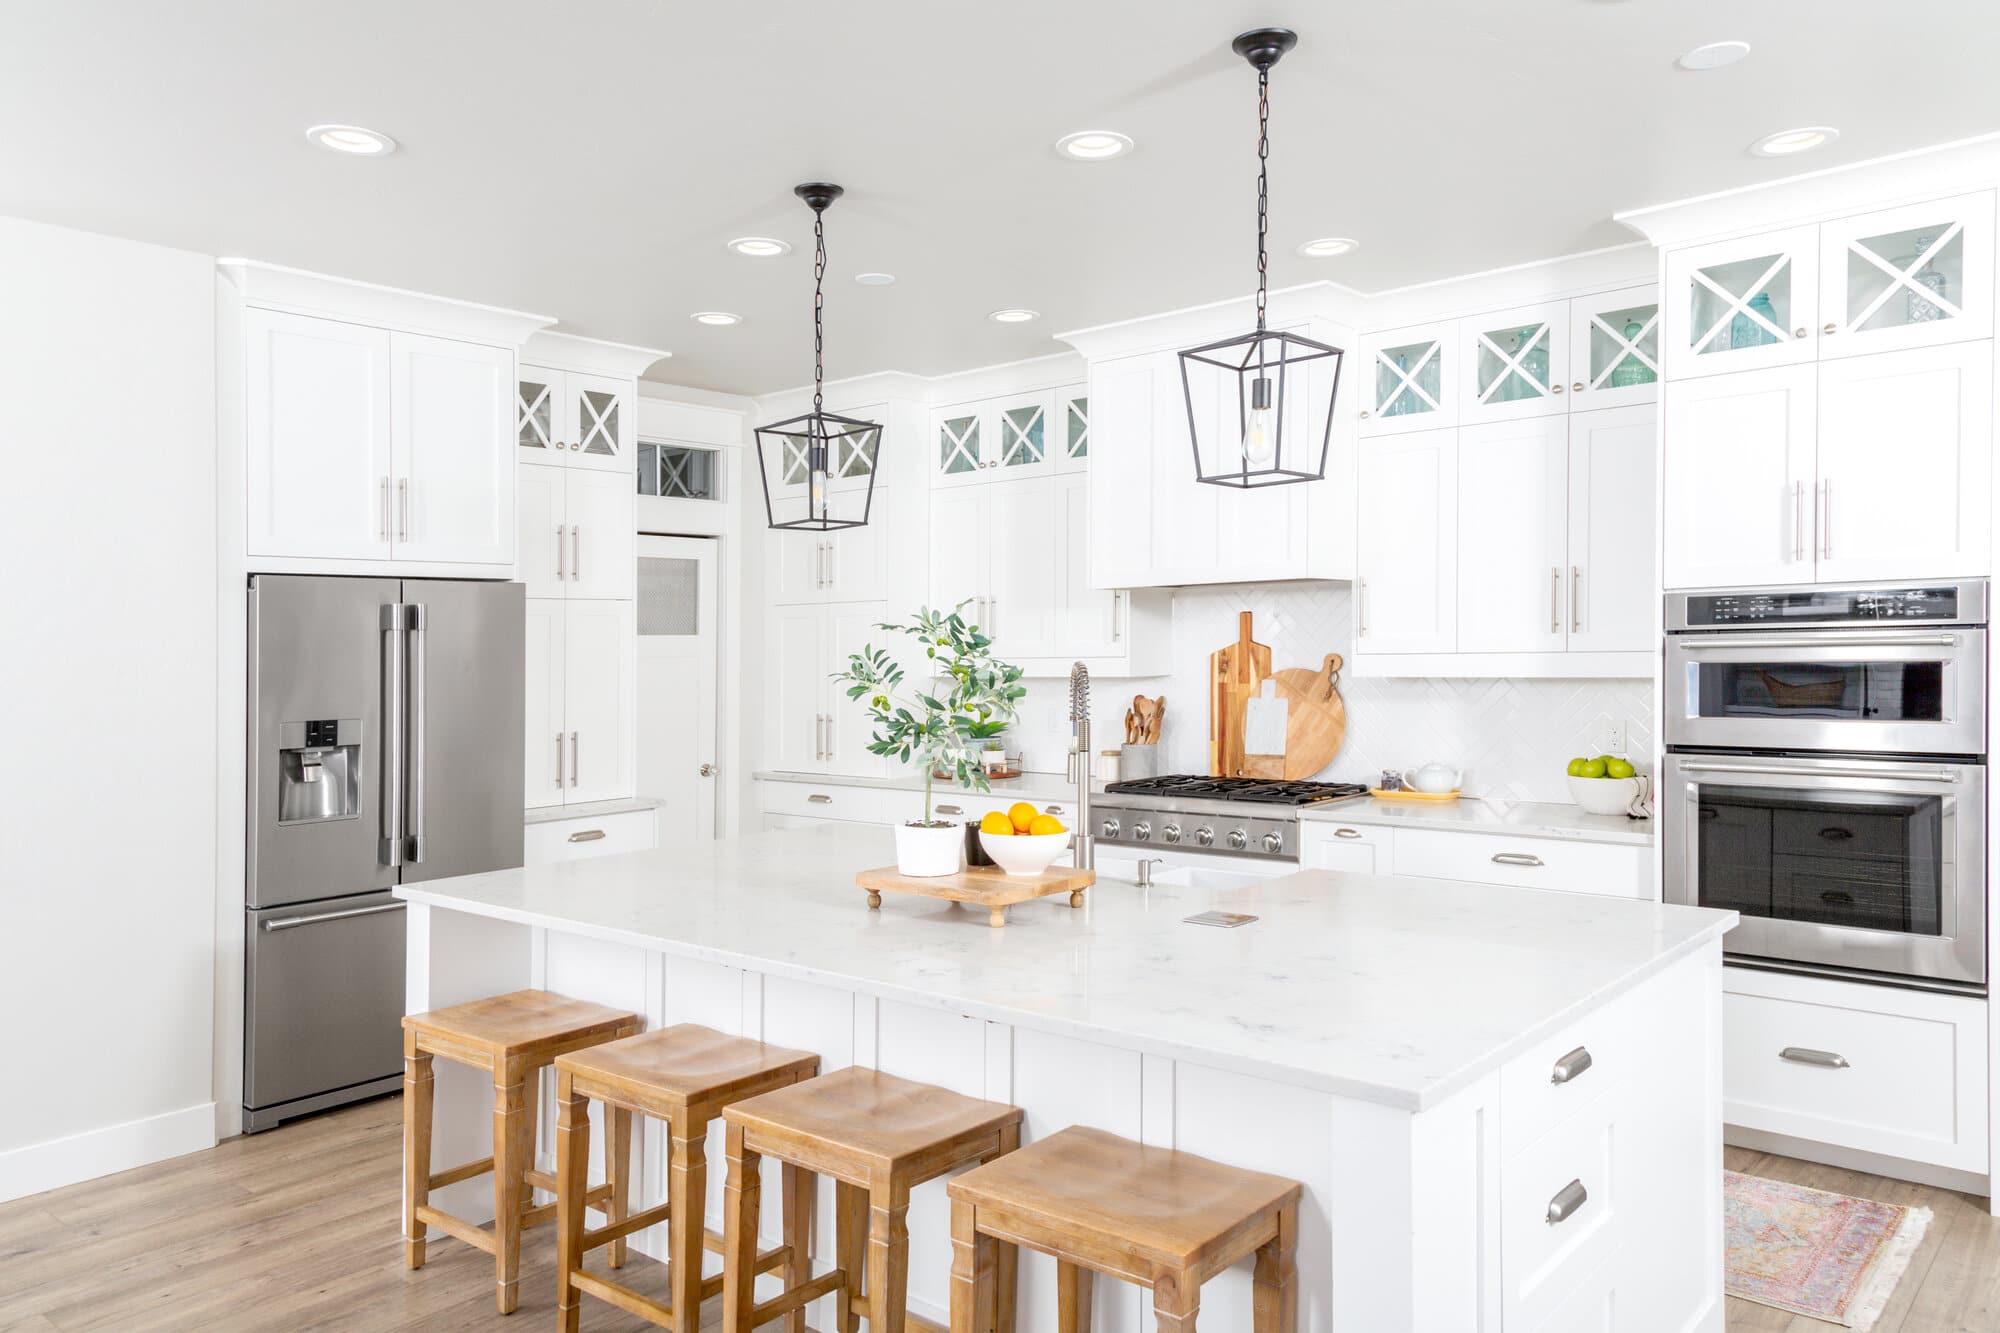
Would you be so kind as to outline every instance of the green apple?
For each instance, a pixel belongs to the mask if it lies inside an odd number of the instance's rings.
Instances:
[[[1589,761],[1580,756],[1569,761],[1566,769],[1568,776],[1582,776],[1584,767]]]
[[[1594,758],[1583,761],[1576,775],[1584,778],[1599,779],[1606,777],[1607,767],[1605,761],[1599,758]]]
[[[1605,765],[1605,772],[1607,777],[1615,779],[1627,779],[1635,776],[1636,768],[1628,761],[1622,758],[1612,757]]]

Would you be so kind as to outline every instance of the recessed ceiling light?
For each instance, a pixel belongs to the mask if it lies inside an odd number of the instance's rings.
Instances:
[[[1090,161],[1106,160],[1124,155],[1133,149],[1133,140],[1124,134],[1106,130],[1087,130],[1063,136],[1056,144],[1058,151],[1074,159]]]
[[[1751,145],[1751,152],[1761,156],[1789,156],[1814,149],[1836,140],[1840,132],[1834,127],[1816,126],[1781,131],[1764,137]]]
[[[377,131],[357,126],[327,124],[314,126],[305,133],[308,140],[318,146],[344,154],[360,156],[384,156],[396,150],[397,144],[394,139]]]
[[[792,248],[789,243],[778,239],[763,237],[739,237],[728,242],[728,248],[742,255],[753,257],[773,257],[785,254]]]
[[[1358,242],[1350,238],[1336,237],[1326,237],[1308,241],[1300,245],[1297,251],[1300,255],[1311,258],[1320,258],[1333,257],[1346,254],[1358,248]]]
[[[1023,308],[1006,308],[990,312],[987,318],[995,322],[1011,324],[1030,321],[1038,318],[1038,312]]]
[[[895,275],[884,272],[864,272],[855,275],[854,280],[857,284],[871,286],[884,286],[893,284],[896,280]]]
[[[740,322],[741,317],[733,313],[721,311],[703,311],[694,313],[691,317],[697,323],[712,326],[730,326]]]
[[[1739,40],[1725,40],[1697,46],[1682,55],[1676,62],[1681,69],[1691,71],[1705,71],[1727,66],[1741,60],[1751,52],[1750,44]]]

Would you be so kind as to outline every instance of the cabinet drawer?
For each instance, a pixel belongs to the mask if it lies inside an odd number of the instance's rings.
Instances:
[[[1549,1130],[1599,1096],[1624,1083],[1637,1060],[1632,998],[1627,994],[1597,1009],[1509,1062],[1501,1071],[1502,1143],[1503,1160],[1535,1143]]]
[[[902,794],[830,783],[818,784],[807,782],[766,782],[762,805],[766,812],[809,816],[816,818],[875,823],[886,820],[884,797],[894,798]]]
[[[1395,874],[1650,899],[1650,851],[1647,847],[1398,828],[1395,832]]]
[[[942,817],[976,822],[987,812],[1006,812],[1016,803],[1024,801],[1034,806],[1038,813],[1052,814],[1068,823],[1074,807],[1074,801],[1041,799],[1020,794],[954,791],[935,795],[933,809]],[[912,797],[911,810],[920,809],[920,797]]]
[[[640,810],[605,816],[535,822],[526,826],[524,840],[524,865],[534,865],[649,849],[656,845],[656,820],[652,810]]]
[[[1981,1000],[1730,968],[1725,993],[1725,1121],[1730,1124],[1975,1172],[1986,1171],[1986,1012]]]
[[[1628,1262],[1625,1251],[1621,1249],[1586,1278],[1545,1321],[1534,1326],[1534,1333],[1613,1333],[1621,1327],[1617,1319],[1617,1308],[1620,1295],[1618,1288],[1623,1265]]]
[[[1500,1190],[1500,1238],[1505,1328],[1535,1329],[1547,1321],[1609,1261],[1623,1239],[1615,1147],[1625,1096],[1614,1088],[1599,1095],[1503,1165]]]
[[[1331,822],[1306,821],[1301,824],[1301,868],[1322,869],[1369,874],[1392,874],[1387,844],[1393,831],[1361,825],[1348,825]]]

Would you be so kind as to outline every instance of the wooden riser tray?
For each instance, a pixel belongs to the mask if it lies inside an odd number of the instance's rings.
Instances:
[[[1071,908],[1082,907],[1084,890],[1095,883],[1095,871],[1055,865],[1033,876],[1009,875],[997,868],[973,867],[948,876],[920,877],[904,876],[893,866],[859,871],[855,884],[866,892],[869,908],[879,908],[883,891],[948,900],[988,908],[990,926],[997,928],[1006,925],[1006,909],[1012,905],[1068,892]]]

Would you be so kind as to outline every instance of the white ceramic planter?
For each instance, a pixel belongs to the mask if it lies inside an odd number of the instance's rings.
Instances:
[[[964,832],[961,824],[951,823],[929,828],[900,822],[895,828],[898,869],[903,875],[915,877],[936,877],[957,873],[961,868],[964,849]]]

